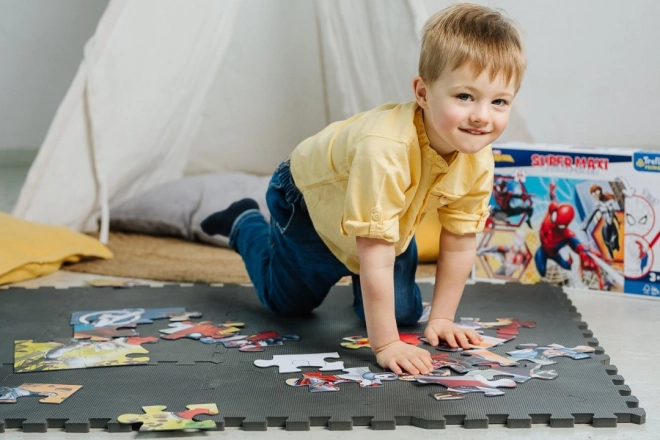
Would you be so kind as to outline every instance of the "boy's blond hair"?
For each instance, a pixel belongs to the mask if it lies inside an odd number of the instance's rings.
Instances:
[[[526,59],[520,34],[515,23],[497,11],[483,6],[467,3],[459,3],[436,13],[424,25],[419,65],[419,75],[426,81],[433,84],[447,68],[451,71],[461,67],[467,63],[473,68],[476,75],[488,69],[492,80],[501,72],[507,81],[514,79],[516,92],[520,86],[526,65]]]

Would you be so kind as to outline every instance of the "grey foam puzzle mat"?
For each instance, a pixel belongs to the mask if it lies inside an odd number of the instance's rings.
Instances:
[[[381,371],[369,349],[351,350],[340,346],[343,337],[365,333],[364,324],[352,313],[352,287],[337,286],[311,317],[285,318],[269,312],[259,304],[251,286],[177,286],[129,288],[13,289],[0,291],[3,331],[0,337],[0,386],[14,387],[26,383],[83,384],[83,388],[60,405],[41,404],[36,397],[19,398],[17,403],[0,405],[0,432],[7,428],[22,428],[27,432],[46,432],[48,428],[62,428],[69,432],[88,432],[90,428],[106,428],[112,432],[125,432],[138,427],[117,423],[117,416],[127,413],[142,414],[141,406],[166,405],[168,411],[184,411],[189,404],[217,403],[219,415],[198,417],[215,421],[218,430],[233,425],[248,430],[265,430],[269,427],[283,427],[289,430],[306,430],[313,426],[326,426],[332,430],[346,430],[362,424],[377,429],[392,429],[401,424],[433,429],[456,423],[468,428],[487,428],[489,424],[503,424],[514,429],[538,424],[567,428],[583,422],[598,427],[610,427],[622,423],[645,423],[645,413],[623,380],[561,289],[542,284],[533,286],[476,284],[467,286],[457,316],[479,317],[484,322],[512,316],[523,321],[536,321],[536,328],[520,328],[518,338],[492,350],[501,355],[524,343],[594,346],[596,351],[586,360],[558,358],[552,368],[560,375],[554,380],[531,380],[506,391],[502,396],[485,397],[482,393],[469,393],[463,401],[437,401],[429,395],[445,388],[402,381],[383,382],[382,388],[364,389],[353,383],[339,384],[340,392],[311,393],[306,387],[289,387],[285,379],[302,377],[302,373],[278,373],[277,367],[259,368],[252,363],[257,359],[271,359],[273,355],[338,352],[346,368],[368,366],[373,372]],[[287,341],[283,346],[266,348],[263,352],[244,352],[185,339],[144,345],[151,360],[149,365],[21,373],[13,373],[13,341],[20,338],[41,341],[72,336],[69,320],[73,311],[136,308],[182,307],[203,313],[201,320],[245,322],[243,335],[271,329],[283,334],[299,334],[301,341]],[[153,324],[137,325],[140,336],[156,336],[169,322],[157,319]],[[432,296],[432,285],[421,285],[426,300]],[[424,325],[399,329],[407,332],[424,330]],[[433,354],[441,353],[427,345],[423,346]],[[495,330],[486,330],[486,334],[495,335]],[[317,371],[303,366],[302,371]]]

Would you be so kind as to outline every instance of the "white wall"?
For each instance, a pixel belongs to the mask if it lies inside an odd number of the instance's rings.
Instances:
[[[524,30],[529,60],[528,71],[516,103],[516,114],[502,140],[522,140],[545,143],[566,143],[601,146],[660,148],[660,133],[656,128],[656,119],[660,113],[660,27],[657,22],[660,15],[660,2],[656,0],[601,1],[597,0],[501,0],[481,1],[475,2],[503,9],[520,23]],[[83,44],[93,32],[108,0],[0,0],[0,118],[0,148],[39,147],[53,116],[80,62]],[[438,10],[453,2],[448,0],[423,0],[429,13]]]
[[[80,63],[84,44],[94,32],[97,23],[109,0],[0,0],[0,149],[28,148],[34,149],[40,146],[57,108],[67,90]]]

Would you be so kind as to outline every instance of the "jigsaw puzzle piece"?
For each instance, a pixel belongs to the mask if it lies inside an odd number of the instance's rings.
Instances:
[[[174,340],[184,338],[199,340],[203,337],[207,337],[215,339],[221,339],[238,332],[245,323],[233,322],[228,322],[220,324],[210,321],[204,321],[196,323],[188,321],[182,322],[174,322],[169,324],[169,328],[158,330],[162,333],[166,333],[160,337],[169,340]]]
[[[121,415],[116,419],[121,423],[127,424],[142,423],[139,431],[165,431],[189,429],[216,429],[216,424],[213,420],[195,421],[193,418],[199,415],[215,415],[219,413],[216,404],[196,404],[194,405],[187,405],[188,410],[181,412],[165,412],[166,406],[159,405],[142,407],[144,414],[125,414]]]
[[[508,359],[493,352],[486,350],[482,350],[478,349],[476,350],[472,350],[461,352],[461,355],[467,357],[470,364],[474,366],[479,365],[491,363],[496,363],[502,366],[513,366],[517,364],[516,360]]]
[[[343,338],[344,342],[340,344],[343,347],[352,349],[365,348],[370,348],[370,344],[368,338],[364,337],[361,335],[356,335]],[[417,346],[424,342],[423,333],[399,333],[399,337],[401,341],[407,344]]]
[[[221,343],[227,348],[238,348],[242,352],[260,352],[264,350],[264,347],[273,346],[280,346],[284,344],[284,341],[297,341],[300,339],[298,335],[281,335],[277,332],[273,331],[267,331],[265,332],[260,332],[255,335],[250,336],[240,335],[235,335],[224,338],[217,339],[208,337],[201,338],[200,341],[207,344]]]
[[[572,348],[568,348],[558,344],[549,344],[546,346],[539,346],[536,344],[522,344],[517,347],[518,350],[507,352],[509,359],[516,360],[527,360],[542,365],[548,365],[557,363],[549,359],[557,357],[569,357],[575,360],[590,358],[587,353],[591,353],[595,351],[594,347],[584,346],[577,346]]]
[[[105,327],[131,323],[138,324],[146,324],[153,323],[153,319],[163,319],[175,315],[179,315],[185,312],[185,308],[181,307],[175,308],[156,308],[152,309],[146,308],[130,308],[110,310],[94,311],[82,311],[73,313],[70,322],[71,325],[81,324],[86,325],[92,325],[96,327]]]
[[[324,358],[339,358],[339,354],[335,352],[333,353],[296,354],[292,355],[274,355],[271,360],[258,359],[254,361],[254,365],[263,368],[274,366],[278,366],[280,373],[289,373],[302,371],[297,367],[308,367],[306,366],[321,367],[318,369],[322,371],[343,370],[344,366],[343,361],[331,362],[326,362]]]
[[[559,374],[554,370],[541,370],[542,365],[532,364],[532,366],[506,367],[499,366],[498,364],[494,364],[491,368],[483,370],[479,369],[468,371],[466,376],[480,376],[492,381],[497,376],[509,376],[515,383],[523,383],[533,378],[547,380],[551,380],[556,378]]]
[[[443,377],[431,375],[416,376],[417,382],[424,384],[434,384],[441,385],[447,388],[446,392],[435,393],[431,394],[436,400],[455,400],[464,398],[464,394],[478,392],[482,392],[487,396],[497,396],[505,394],[500,389],[496,389],[500,387],[512,388],[516,387],[516,383],[511,379],[489,380],[480,376],[455,376]]]
[[[159,339],[152,337],[131,337],[127,338],[118,338],[107,341],[97,341],[74,339],[55,340],[50,342],[34,342],[30,340],[15,340],[14,372],[18,373],[38,371],[44,371],[112,366],[145,364],[149,362],[149,357],[128,357],[128,355],[149,353],[141,344],[147,343],[155,343]]]
[[[299,387],[308,386],[310,392],[317,392],[340,391],[337,384],[342,383],[354,382],[359,384],[361,388],[375,388],[383,386],[382,380],[390,381],[399,379],[396,374],[389,372],[375,373],[370,371],[368,367],[344,368],[345,374],[333,375],[325,374],[321,372],[303,372],[303,378],[294,378],[286,380],[287,385]]]
[[[202,315],[202,313],[193,311],[191,312],[184,311],[182,312],[177,312],[168,314],[169,320],[172,322],[179,322],[188,321],[192,318],[200,318]],[[153,319],[158,319],[156,318],[150,318]]]
[[[503,344],[515,338],[514,336],[507,338],[491,337],[493,336],[482,335],[483,340],[478,344],[469,343],[471,349],[487,349],[495,347]],[[450,346],[445,342],[441,342],[438,346],[435,347],[437,350],[451,352],[459,352],[464,350],[459,347],[455,348]],[[426,342],[428,342],[425,338],[421,338]]]
[[[513,336],[515,336],[519,334],[518,328],[521,327],[528,328],[532,328],[536,327],[536,322],[530,321],[522,322],[515,318],[497,318],[496,322],[490,322],[482,323],[484,329],[496,329],[497,333],[497,337],[503,338]]]
[[[80,324],[74,325],[74,331],[73,338],[77,339],[108,340],[117,337],[127,337],[138,336],[138,333],[134,330],[137,324],[133,323],[124,324],[101,327],[96,327],[91,324]]]
[[[18,397],[35,396],[43,397],[39,400],[42,403],[48,403],[57,404],[61,403],[81,388],[81,385],[45,384],[27,383],[17,387],[0,387],[0,403],[16,403]]]

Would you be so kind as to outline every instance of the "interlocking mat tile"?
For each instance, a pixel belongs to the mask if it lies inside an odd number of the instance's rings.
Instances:
[[[63,428],[69,432],[86,432],[91,428],[106,428],[114,433],[138,428],[116,421],[121,414],[141,414],[143,406],[165,405],[168,411],[185,411],[189,404],[217,404],[218,415],[199,415],[195,420],[213,420],[218,430],[230,425],[249,430],[265,430],[269,427],[284,427],[288,430],[305,430],[312,426],[326,426],[332,430],[346,430],[358,425],[369,425],[374,429],[393,429],[398,425],[413,425],[425,428],[443,428],[449,424],[460,424],[467,428],[486,428],[490,424],[502,424],[514,428],[530,427],[534,423],[570,428],[577,422],[610,427],[620,423],[645,423],[645,413],[623,380],[562,290],[546,285],[533,286],[476,284],[467,287],[456,317],[478,317],[483,323],[509,317],[536,322],[536,328],[520,328],[518,337],[491,350],[503,357],[522,343],[560,344],[568,348],[586,344],[595,348],[588,359],[553,358],[557,364],[541,367],[558,372],[555,380],[530,380],[513,388],[502,388],[504,395],[486,397],[483,393],[468,393],[463,400],[436,401],[431,395],[445,391],[444,386],[399,380],[383,382],[382,387],[362,388],[356,383],[340,383],[336,392],[309,392],[308,387],[291,387],[285,380],[302,377],[302,373],[278,373],[277,367],[259,368],[253,364],[256,359],[272,359],[273,355],[339,352],[340,358],[327,361],[343,361],[345,368],[367,367],[373,372],[382,372],[369,349],[351,350],[340,345],[346,336],[367,334],[363,323],[353,314],[351,286],[335,286],[322,306],[306,318],[284,318],[267,311],[259,304],[251,286],[139,287],[132,288],[10,289],[1,292],[0,387],[16,387],[26,383],[55,383],[83,385],[81,389],[59,406],[40,403],[37,397],[22,397],[12,404],[0,404],[0,430],[22,427],[24,431],[46,432],[48,428]],[[239,333],[251,336],[262,331],[300,335],[300,341],[287,341],[283,346],[267,347],[261,352],[244,352],[218,344],[205,344],[193,339],[163,340],[145,346],[150,364],[86,369],[13,373],[14,340],[46,341],[72,337],[71,313],[75,311],[179,307],[204,313],[197,321],[207,320],[220,323],[230,321],[246,323]],[[135,327],[141,337],[160,335],[159,329],[169,328],[167,319]],[[424,324],[399,329],[404,332],[423,332]],[[432,285],[421,285],[426,300],[432,296]],[[427,345],[421,345],[433,354],[442,353]],[[495,337],[496,328],[484,333]],[[450,353],[451,357],[461,358],[461,353]],[[319,369],[302,367],[303,372]]]

